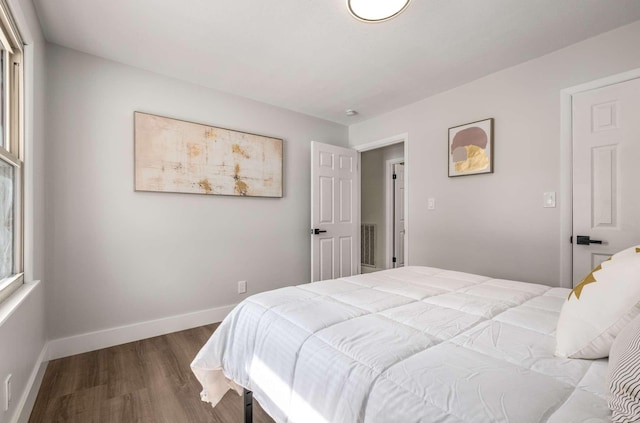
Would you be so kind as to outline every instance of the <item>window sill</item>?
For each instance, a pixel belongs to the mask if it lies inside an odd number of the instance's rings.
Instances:
[[[40,280],[31,282],[20,284],[15,292],[11,293],[9,297],[0,303],[0,326],[2,326],[20,306],[29,296],[32,291],[40,284]]]
[[[12,295],[12,293],[18,290],[23,283],[24,279],[24,273],[20,273],[4,279],[0,281],[0,303],[1,303]]]

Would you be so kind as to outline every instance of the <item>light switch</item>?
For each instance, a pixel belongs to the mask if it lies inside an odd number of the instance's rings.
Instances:
[[[428,210],[435,210],[436,207],[435,202],[435,198],[428,198],[428,202],[427,206]]]
[[[544,205],[542,205],[546,208],[555,208],[556,206],[556,192],[545,192],[544,195]]]

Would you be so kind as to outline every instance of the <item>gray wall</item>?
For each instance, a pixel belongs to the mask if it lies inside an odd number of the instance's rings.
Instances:
[[[310,140],[347,145],[348,131],[344,126],[190,84],[50,44],[48,51],[48,86],[47,124],[49,145],[47,175],[47,310],[50,338],[57,338],[237,303],[247,295],[237,295],[237,280],[248,280],[248,294],[309,281],[310,243],[308,232],[310,216]],[[133,191],[133,114],[136,110],[284,139],[284,199],[274,199],[138,192]]]
[[[556,285],[560,283],[560,208],[543,208],[543,192],[561,190],[560,139],[560,91],[565,88],[640,67],[640,21],[515,67],[504,70],[468,84],[350,127],[350,145],[358,145],[408,132],[409,264],[435,266],[505,278]],[[451,178],[447,178],[447,128],[490,117],[495,118],[495,174]],[[430,196],[436,199],[437,210],[427,212],[427,200]],[[571,199],[558,197],[558,204]]]

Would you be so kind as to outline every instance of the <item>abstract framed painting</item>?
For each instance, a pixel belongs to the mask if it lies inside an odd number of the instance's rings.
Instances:
[[[274,197],[281,198],[283,194],[283,139],[248,133],[139,112],[134,112],[135,191],[144,191],[254,197]]]
[[[448,139],[448,176],[452,177],[478,174],[493,173],[493,163],[494,149],[493,142],[494,118],[487,119],[458,126],[449,128]]]

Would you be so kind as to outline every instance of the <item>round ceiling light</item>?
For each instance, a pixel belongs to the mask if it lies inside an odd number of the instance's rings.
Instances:
[[[381,22],[392,18],[396,16],[406,9],[411,0],[347,0],[347,6],[351,14],[357,19],[366,22]]]

